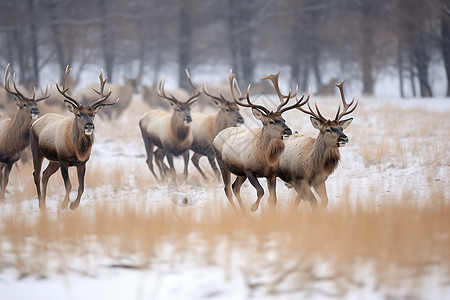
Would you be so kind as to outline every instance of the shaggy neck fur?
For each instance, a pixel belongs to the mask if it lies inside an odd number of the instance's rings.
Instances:
[[[278,165],[280,156],[284,150],[285,146],[284,141],[280,138],[271,138],[263,128],[258,134],[255,145],[256,147],[255,152],[260,160],[265,162],[269,166],[274,166]]]
[[[323,134],[319,134],[314,144],[311,160],[312,164],[316,174],[324,171],[327,175],[331,174],[338,165],[340,158],[340,152],[338,146],[331,147],[327,147],[325,141]]]
[[[226,118],[224,118],[224,113],[220,110],[217,114],[215,120],[214,129],[214,133],[215,135],[224,129],[231,126],[228,126],[228,124],[226,124]]]
[[[186,126],[185,127],[184,122],[181,118],[177,118],[174,113],[172,116],[171,123],[171,133],[174,139],[181,142],[185,141],[188,137],[190,132],[190,126]]]
[[[25,109],[19,109],[12,120],[8,129],[7,136],[7,143],[9,146],[8,152],[12,155],[20,153],[28,146],[30,138],[30,125],[32,121],[31,115]]]
[[[73,145],[76,155],[77,159],[81,162],[85,162],[89,159],[92,147],[94,140],[93,134],[88,136],[84,133],[84,129],[80,129],[81,125],[80,127],[75,120],[72,124],[71,138],[69,139],[72,141]]]

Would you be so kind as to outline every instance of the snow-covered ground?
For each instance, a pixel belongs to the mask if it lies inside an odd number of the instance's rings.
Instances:
[[[50,272],[43,277],[35,275],[20,277],[6,250],[2,250],[0,274],[0,299],[200,299],[204,298],[227,299],[450,299],[450,285],[448,270],[433,267],[419,292],[412,293],[404,288],[415,284],[385,290],[371,279],[371,269],[365,263],[357,273],[363,284],[343,279],[337,285],[335,280],[319,280],[315,282],[304,278],[292,278],[283,282],[286,286],[278,286],[276,294],[270,288],[279,276],[288,276],[261,264],[260,272],[254,272],[255,264],[250,270],[240,258],[229,270],[225,264],[207,264],[198,259],[170,262],[164,259],[164,253],[144,268],[131,268],[108,257],[91,259],[88,270],[76,267],[77,256],[73,257],[74,262],[67,272]],[[448,119],[450,108],[450,99],[386,99],[361,97],[359,106],[353,114],[354,120],[346,131],[350,141],[347,147],[341,149],[341,164],[327,181],[330,209],[343,204],[343,200],[369,208],[394,203],[406,193],[411,193],[426,201],[432,201],[430,194],[439,192],[446,201],[450,201],[450,123]],[[118,120],[109,122],[99,116],[96,122],[96,139],[90,161],[87,166],[86,187],[79,210],[91,210],[101,201],[107,201],[109,206],[137,203],[152,206],[172,206],[179,200],[169,185],[156,182],[149,172],[145,162],[145,153],[138,126],[139,117],[148,109],[136,94],[132,108]],[[21,165],[12,172],[5,203],[0,204],[0,234],[4,218],[15,214],[22,219],[36,220],[40,214],[31,176],[24,176],[32,167]],[[189,202],[176,209],[200,211],[214,200],[228,206],[221,182],[214,181],[204,182],[191,164],[189,182],[178,188],[188,195]],[[46,206],[50,215],[57,215],[64,191],[59,171],[51,179]],[[317,135],[306,116],[298,112],[288,112],[285,117],[291,128],[313,136]],[[288,208],[296,193],[278,180],[277,190],[280,209]],[[326,116],[333,117],[340,99],[336,96],[328,98],[313,98]],[[248,208],[256,197],[253,187],[246,181],[242,191]],[[245,109],[241,109],[248,127],[260,126]],[[214,177],[205,158],[200,163],[209,176]],[[76,177],[71,173],[73,185],[71,199],[76,195]],[[320,275],[327,277],[327,266],[318,266]],[[182,171],[182,159],[177,159],[176,164],[178,172]],[[309,210],[308,205],[301,203],[299,210]],[[264,197],[260,211],[268,208]],[[345,294],[338,286],[345,285]],[[0,235],[0,248],[3,239]]]

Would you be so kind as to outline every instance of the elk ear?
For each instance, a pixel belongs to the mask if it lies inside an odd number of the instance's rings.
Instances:
[[[213,98],[210,99],[214,102],[214,103],[216,106],[221,107],[222,106],[222,102],[217,99]]]
[[[351,123],[353,119],[354,118],[350,118],[346,120],[344,120],[339,122],[339,125],[342,126],[343,129],[346,129]]]
[[[168,100],[167,101],[173,109],[175,109],[177,105],[176,104],[175,102]]]
[[[323,122],[321,120],[317,119],[316,118],[311,116],[310,119],[312,124],[314,128],[320,130],[321,126],[322,128]]]
[[[261,112],[261,111],[256,108],[252,108],[252,112],[255,118],[261,121],[263,121],[266,116],[266,115]]]
[[[76,113],[76,112],[78,108],[72,103],[70,101],[64,100],[65,103],[68,110],[72,113]]]

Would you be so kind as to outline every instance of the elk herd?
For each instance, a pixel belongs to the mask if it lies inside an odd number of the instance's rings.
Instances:
[[[240,194],[241,187],[247,179],[256,190],[256,200],[251,207],[251,211],[256,211],[264,194],[259,178],[266,178],[270,208],[275,208],[277,203],[276,188],[277,177],[296,190],[296,205],[302,200],[308,201],[312,209],[316,208],[319,199],[323,208],[329,203],[325,183],[340,161],[340,148],[348,144],[348,138],[343,131],[352,123],[352,118],[342,119],[355,110],[358,104],[354,99],[347,103],[344,94],[344,81],[336,85],[339,91],[342,104],[338,106],[334,120],[324,118],[317,104],[310,105],[310,92],[299,95],[297,88],[282,94],[279,84],[280,72],[261,78],[271,83],[279,104],[272,108],[255,102],[259,99],[251,99],[251,84],[247,89],[246,95],[242,94],[235,75],[230,71],[228,85],[218,90],[211,86],[211,92],[205,84],[200,86],[193,83],[187,69],[185,75],[192,91],[180,93],[165,90],[165,79],[161,80],[157,89],[149,87],[142,88],[144,100],[150,96],[166,103],[170,109],[157,105],[161,109],[152,109],[145,113],[138,123],[146,153],[146,162],[151,173],[159,182],[167,178],[177,180],[174,157],[181,156],[184,162],[183,178],[187,178],[190,154],[192,150],[191,161],[203,179],[209,179],[198,163],[202,156],[206,156],[216,178],[223,181],[225,194],[233,209],[237,211],[233,195],[243,213],[246,209]],[[39,206],[44,209],[49,178],[60,169],[66,193],[60,208],[78,208],[83,193],[86,164],[90,157],[94,141],[94,116],[106,107],[104,115],[109,119],[119,116],[129,104],[141,80],[124,79],[126,84],[122,86],[108,83],[101,69],[98,88],[90,85],[88,90],[70,94],[69,77],[71,70],[67,65],[62,86],[56,82],[56,90],[60,96],[61,102],[72,115],[68,116],[50,112],[39,117],[38,103],[51,97],[47,87],[38,98],[35,88],[30,98],[15,81],[15,73],[11,76],[9,63],[5,71],[3,84],[9,103],[16,103],[15,114],[6,115],[0,102],[0,202],[4,202],[6,190],[12,168],[26,148],[30,145],[33,167],[33,175]],[[309,116],[312,126],[319,131],[316,138],[292,131],[282,114],[288,111],[296,111]],[[262,126],[258,128],[243,128],[244,120],[239,108],[249,108],[253,116]],[[78,192],[75,200],[71,201],[69,197],[72,187],[69,176],[69,167],[75,167],[77,172]],[[197,105],[214,105],[218,113],[191,112],[191,108],[198,102],[203,102]],[[44,157],[49,162],[41,173]],[[154,162],[159,173],[155,171]]]

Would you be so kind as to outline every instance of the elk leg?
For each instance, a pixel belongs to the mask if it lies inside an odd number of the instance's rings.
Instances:
[[[311,192],[309,184],[305,181],[301,180],[294,185],[294,187],[297,193],[296,203],[297,207],[300,203],[302,199],[307,200],[309,203],[312,209],[315,209],[317,205],[317,201],[313,193]]]
[[[41,192],[41,188],[40,184],[42,163],[43,161],[43,156],[37,151],[40,151],[33,148],[33,142],[32,144],[33,164],[34,168],[33,175],[34,181],[36,188],[38,198],[39,206],[40,209],[45,209],[46,205],[45,204],[45,198],[42,197]]]
[[[203,178],[204,179],[206,180],[207,178],[206,176],[200,167],[199,163],[199,159],[203,156],[201,154],[195,153],[194,153],[191,159],[191,160],[193,164],[199,172]]]
[[[61,206],[62,209],[66,209],[70,200],[69,197],[72,185],[71,187],[71,185],[68,170],[68,165],[62,162],[60,162],[61,173],[63,178],[64,183],[66,192],[65,191],[65,196],[63,202]]]
[[[312,186],[320,198],[321,200],[321,207],[324,208],[326,207],[329,201],[327,194],[325,182],[322,182],[320,183]]]
[[[208,151],[207,157],[211,167],[213,170],[217,178],[220,179],[220,173],[217,167],[215,160],[215,156],[212,150],[210,154]]]
[[[45,203],[46,196],[47,186],[50,176],[54,174],[59,168],[59,164],[58,162],[50,161],[49,164],[45,170],[44,170],[42,178],[42,195],[43,203]]]
[[[84,163],[82,164],[77,166],[77,170],[78,182],[79,186],[78,187],[78,192],[76,200],[70,204],[70,209],[73,210],[77,208],[79,206],[81,197],[84,191],[84,180],[86,168],[85,164]]]
[[[257,178],[253,173],[249,172],[246,173],[246,174],[250,182],[255,188],[257,191],[257,199],[255,203],[251,206],[251,211],[254,212],[258,209],[260,202],[260,201],[264,194],[264,191]]]
[[[160,173],[160,175],[161,177],[166,176],[169,169],[163,161],[165,156],[164,150],[160,148],[157,148],[153,153],[155,156],[155,161]]]
[[[159,179],[155,172],[154,173],[153,162],[153,149],[154,145],[153,144],[149,139],[147,135],[143,129],[141,127],[141,134],[144,142],[145,148],[147,154],[147,158],[146,162],[150,171],[154,175],[157,180]]]
[[[5,164],[4,163],[0,163],[0,194],[1,192],[0,197],[0,202],[4,202],[4,190],[2,186],[1,187],[1,183],[3,180],[3,170],[5,166]]]
[[[273,209],[277,208],[276,207],[277,202],[276,189],[276,176],[272,176],[274,177],[267,178],[267,182],[269,193],[269,200],[268,198],[269,206]]]
[[[184,179],[186,180],[188,177],[188,173],[189,157],[189,150],[187,150],[183,153],[184,167]]]
[[[176,177],[176,173],[173,160],[173,155],[169,153],[165,152],[166,158],[169,164],[169,175],[172,177]]]
[[[13,165],[13,163],[9,163],[11,164],[6,164],[4,168],[4,171],[1,182],[1,187],[0,202],[3,202],[4,200],[5,195],[6,191],[6,187],[9,181],[9,175]],[[1,169],[0,171],[2,171]]]
[[[2,181],[3,175],[3,170],[5,166],[5,163],[0,163],[0,183]]]
[[[219,158],[218,157],[218,161],[223,180],[225,187],[224,186],[224,191],[234,211],[237,212],[236,206],[235,205],[233,201],[231,189],[230,185],[231,179],[231,172],[226,169],[221,159]]]
[[[233,192],[235,195],[240,207],[243,214],[245,214],[245,209],[242,202],[240,194],[240,190],[242,185],[245,181],[248,178],[245,176],[237,176],[236,179],[232,185]]]

